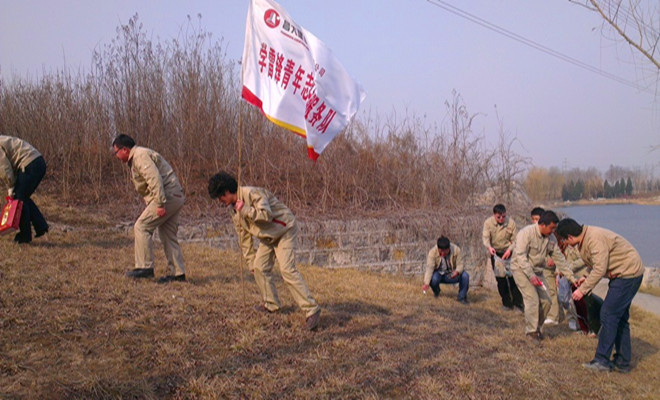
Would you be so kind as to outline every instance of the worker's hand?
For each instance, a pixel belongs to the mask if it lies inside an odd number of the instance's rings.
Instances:
[[[572,295],[572,299],[575,301],[580,301],[584,296],[582,292],[578,289],[575,290]]]
[[[244,202],[241,200],[237,200],[234,206],[234,209],[237,211],[241,211],[244,205]]]
[[[450,277],[451,279],[455,279],[459,274],[459,272],[457,271],[453,271]]]
[[[582,277],[578,279],[575,283],[575,284],[578,288],[586,279],[586,277]]]
[[[162,218],[163,217],[167,214],[166,209],[163,207],[158,207],[156,210],[157,215]]]
[[[539,287],[543,286],[543,284],[541,280],[535,275],[534,275],[529,279],[532,284],[533,285]]]
[[[547,261],[547,266],[550,267],[555,267],[555,263],[552,258],[548,258]]]
[[[510,249],[506,249],[508,250],[503,254],[502,259],[505,260],[510,258],[511,257],[511,253],[512,253]]]
[[[425,292],[429,289],[429,285],[427,284],[423,284],[422,286],[422,290]]]
[[[489,249],[488,249],[491,256],[495,256],[496,254],[496,252],[494,248],[493,247],[489,247]]]

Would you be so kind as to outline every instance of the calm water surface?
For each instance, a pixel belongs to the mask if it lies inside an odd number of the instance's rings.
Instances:
[[[572,206],[555,209],[574,219],[581,224],[594,225],[609,229],[619,234],[631,242],[640,254],[645,265],[660,267],[660,206],[654,205],[614,204],[612,205],[596,205]]]

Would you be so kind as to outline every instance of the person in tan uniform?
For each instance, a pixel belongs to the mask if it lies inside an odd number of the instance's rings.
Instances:
[[[544,323],[546,325],[557,325],[563,316],[562,310],[559,304],[556,272],[556,268],[553,260],[549,257],[543,270],[543,274],[546,280],[548,293],[551,299],[551,306]],[[540,207],[534,207],[531,211],[530,215],[533,223],[537,223],[545,210]]]
[[[168,264],[169,274],[160,278],[158,283],[167,283],[173,281],[186,281],[183,255],[177,237],[179,225],[179,215],[185,201],[185,196],[182,188],[173,170],[167,161],[158,153],[148,148],[136,146],[135,142],[130,136],[122,134],[115,138],[112,144],[115,156],[130,167],[132,181],[137,191],[144,199],[146,206],[134,225],[135,243],[135,269],[127,271],[126,276],[134,278],[154,278],[153,233],[157,229],[163,246]]]
[[[543,273],[547,258],[552,257],[556,266],[571,282],[575,281],[563,255],[558,246],[556,238],[552,234],[559,220],[556,214],[552,211],[545,211],[537,224],[528,225],[517,234],[514,249],[511,269],[515,280],[522,294],[524,302],[525,328],[526,336],[538,340],[543,340],[542,328],[543,323],[550,308],[551,302],[547,289],[547,283]]]
[[[244,186],[239,187],[235,178],[226,172],[220,172],[209,179],[208,191],[211,199],[217,198],[223,205],[231,207],[231,215],[239,240],[239,244],[248,266],[254,274],[255,281],[262,296],[263,304],[257,305],[254,309],[261,312],[277,312],[281,306],[273,278],[272,271],[276,258],[283,279],[293,298],[306,315],[305,325],[308,330],[315,330],[319,323],[321,309],[313,297],[295,264],[295,249],[298,227],[294,214],[269,191],[263,188]],[[258,247],[255,252],[252,237],[259,239]]]
[[[464,269],[463,258],[460,247],[449,241],[445,236],[441,236],[437,241],[436,245],[431,248],[427,256],[426,267],[422,289],[425,293],[430,287],[433,291],[435,297],[438,297],[440,293],[440,283],[450,284],[459,283],[458,299],[457,300],[463,304],[468,304],[467,295],[469,287],[469,275]]]
[[[28,142],[16,137],[0,135],[0,180],[8,189],[8,197],[22,201],[23,205],[19,223],[19,232],[14,236],[14,241],[18,243],[30,243],[32,239],[32,226],[35,230],[35,237],[42,236],[49,231],[49,226],[40,210],[31,197],[45,175],[46,169],[46,164],[42,155]]]
[[[643,281],[644,266],[637,250],[625,239],[619,235],[606,229],[594,226],[584,226],[567,217],[558,224],[557,233],[568,245],[577,246],[581,257],[587,267],[591,269],[587,276],[579,279],[572,297],[574,301],[579,301],[592,291],[601,279],[605,277],[609,278],[608,291],[600,311],[601,326],[595,357],[588,363],[582,364],[585,368],[597,371],[609,371],[613,369],[619,372],[626,373],[630,371],[631,347],[629,320],[629,312],[632,301]],[[614,348],[615,352],[613,360],[609,359]]]
[[[482,235],[482,240],[484,245],[488,250],[492,267],[496,278],[498,291],[500,295],[503,306],[510,311],[516,308],[523,311],[523,298],[513,278],[509,267],[515,239],[517,232],[517,228],[514,220],[510,218],[507,221],[506,210],[504,204],[498,204],[493,207],[493,216],[489,217],[484,223]]]

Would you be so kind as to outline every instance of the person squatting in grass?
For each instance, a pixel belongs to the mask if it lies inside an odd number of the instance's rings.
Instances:
[[[315,330],[319,323],[321,309],[313,297],[295,264],[295,249],[298,227],[294,213],[265,188],[243,186],[239,187],[235,178],[229,174],[221,171],[209,179],[208,192],[212,199],[217,199],[226,206],[230,207],[231,217],[237,233],[240,247],[249,268],[254,274],[255,281],[262,297],[263,303],[256,306],[255,311],[276,313],[281,307],[272,274],[275,259],[277,259],[281,275],[293,298],[306,315],[305,325],[308,330]],[[255,252],[252,237],[259,239],[259,245]]]
[[[599,227],[581,225],[572,219],[566,218],[558,223],[557,234],[571,246],[577,246],[580,256],[587,267],[591,269],[588,275],[579,279],[576,284],[577,288],[572,295],[573,301],[579,301],[591,292],[603,277],[609,278],[608,291],[601,307],[600,314],[601,329],[599,333],[595,356],[590,362],[583,364],[584,368],[599,371],[609,371],[613,369],[619,372],[628,373],[631,367],[631,342],[629,322],[629,312],[632,301],[643,281],[644,267],[640,255],[630,242],[612,231]],[[614,348],[615,352],[612,360],[609,359]]]
[[[567,293],[567,307],[569,318],[569,328],[576,330],[595,339],[600,329],[600,309],[604,300],[592,292],[586,295],[579,301],[575,301],[571,299],[572,292],[577,289],[577,285],[569,285]],[[589,270],[580,256],[579,251],[576,247],[567,245],[565,241],[559,237],[556,233],[560,247],[566,259],[569,266],[573,272],[575,277],[579,282],[579,279],[588,276]]]
[[[543,273],[548,257],[552,257],[557,268],[571,283],[575,281],[563,255],[560,250],[553,232],[559,220],[556,214],[552,211],[545,211],[541,216],[538,223],[529,225],[522,229],[516,236],[511,269],[516,283],[522,294],[524,302],[525,330],[526,336],[538,340],[543,340],[542,327],[551,305],[551,301],[547,289],[547,283]]]
[[[493,216],[486,219],[483,226],[482,239],[484,245],[488,250],[492,267],[496,278],[498,291],[501,297],[503,307],[509,310],[516,308],[523,311],[523,298],[511,274],[509,265],[517,232],[517,228],[514,220],[510,218],[507,221],[506,209],[503,204],[496,204],[493,208]]]
[[[167,283],[173,281],[185,281],[185,268],[183,256],[177,237],[179,225],[179,214],[185,202],[184,192],[171,166],[160,154],[150,149],[136,145],[134,139],[127,135],[121,134],[113,140],[112,145],[115,157],[129,165],[132,181],[137,191],[144,199],[146,206],[134,225],[135,245],[135,269],[127,271],[126,276],[134,278],[154,278],[153,232],[157,229],[163,246],[168,265],[169,274],[160,278],[158,283]]]
[[[39,185],[46,172],[46,164],[42,155],[29,143],[19,138],[8,136],[0,135],[0,179],[8,189],[8,197],[22,201],[23,205],[19,223],[19,232],[14,236],[14,241],[18,243],[30,243],[32,239],[32,226],[35,230],[35,237],[42,236],[49,231],[49,226],[38,207],[30,197]]]
[[[440,296],[440,283],[450,284],[459,283],[458,301],[464,304],[468,304],[467,295],[469,287],[469,275],[464,269],[463,258],[460,247],[450,242],[448,238],[441,236],[430,250],[427,256],[425,274],[422,289],[425,293],[431,287],[435,297]]]

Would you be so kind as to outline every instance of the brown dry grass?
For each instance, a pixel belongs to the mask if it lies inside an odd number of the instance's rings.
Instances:
[[[571,333],[564,325],[547,330],[549,339],[538,345],[524,339],[522,315],[501,311],[497,294],[481,289],[472,290],[468,307],[455,302],[456,287],[446,287],[438,300],[421,294],[418,279],[348,270],[331,270],[302,265],[301,271],[323,310],[319,331],[312,333],[303,330],[304,318],[279,280],[278,286],[285,307],[282,313],[262,316],[251,309],[259,301],[253,279],[245,278],[245,302],[235,254],[194,244],[184,244],[189,282],[161,286],[152,281],[131,281],[122,275],[133,264],[132,234],[114,229],[110,219],[100,214],[58,208],[52,203],[43,208],[53,226],[52,232],[28,246],[15,246],[8,237],[0,238],[0,398],[167,398],[196,399],[233,398],[368,398],[475,398],[636,398],[655,398],[660,391],[657,373],[660,367],[660,319],[635,307],[631,314],[634,368],[630,375],[590,373],[579,366],[592,357],[597,341]],[[156,246],[158,276],[164,274],[162,249]]]

